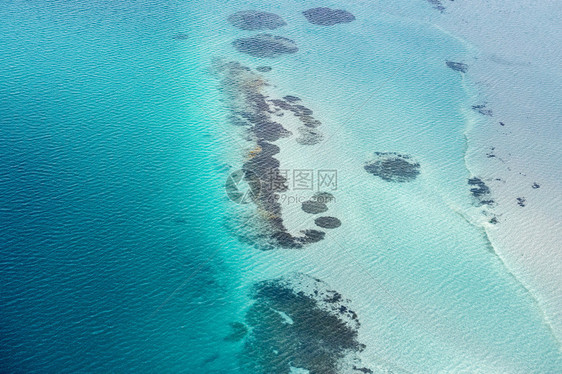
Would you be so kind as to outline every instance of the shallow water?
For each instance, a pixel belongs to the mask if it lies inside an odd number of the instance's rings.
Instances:
[[[468,223],[463,214],[473,206],[466,182],[469,174],[464,163],[466,107],[472,103],[459,74],[445,67],[445,59],[462,59],[467,53],[465,45],[436,28],[359,6],[345,5],[357,20],[348,24],[326,27],[311,25],[299,12],[326,2],[220,2],[159,4],[148,2],[69,4],[14,3],[4,8],[1,28],[10,48],[0,51],[1,97],[0,188],[2,293],[0,365],[2,371],[69,372],[84,371],[237,372],[243,343],[223,339],[232,333],[230,322],[243,322],[251,302],[249,293],[253,283],[297,271],[321,278],[350,300],[362,323],[358,340],[366,345],[361,362],[371,368],[400,368],[408,371],[555,372],[562,367],[559,347],[531,297],[495,256],[482,230]],[[232,235],[233,215],[249,211],[227,200],[222,187],[230,168],[241,167],[246,144],[237,128],[231,126],[218,80],[209,71],[215,57],[239,61],[251,67],[266,65],[274,67],[266,76],[281,91],[301,97],[321,121],[326,141],[312,148],[288,148],[295,165],[338,169],[337,214],[343,224],[323,241],[302,250],[258,251]],[[228,25],[228,15],[249,8],[277,13],[289,24],[271,33],[295,40],[300,52],[268,60],[237,53],[231,41],[254,34]],[[409,153],[422,165],[417,180],[402,184],[388,183],[365,172],[363,165],[375,151]]]

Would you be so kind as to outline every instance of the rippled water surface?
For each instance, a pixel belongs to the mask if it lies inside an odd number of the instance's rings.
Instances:
[[[300,12],[312,6],[335,5],[297,1],[261,2],[41,2],[31,1],[5,3],[0,11],[4,46],[0,51],[0,372],[174,372],[197,373],[254,372],[257,364],[246,360],[274,354],[265,337],[316,337],[317,331],[298,330],[303,307],[325,318],[327,312],[310,299],[283,297],[286,285],[252,299],[252,285],[302,272],[296,279],[322,278],[332,297],[336,291],[352,301],[344,306],[357,312],[361,327],[347,346],[365,346],[356,364],[378,370],[414,371],[555,372],[562,367],[559,347],[531,296],[496,257],[483,231],[469,223],[461,214],[473,204],[466,183],[470,175],[464,164],[466,109],[471,101],[459,74],[446,67],[444,60],[468,54],[464,44],[433,27],[379,13],[361,3],[347,6],[355,21],[331,26],[312,25]],[[237,238],[240,230],[253,230],[238,219],[249,211],[230,202],[223,191],[228,171],[241,167],[251,146],[231,121],[225,89],[211,69],[217,57],[251,67],[272,66],[264,76],[280,92],[301,96],[321,121],[326,141],[320,148],[286,148],[284,153],[313,166],[328,164],[340,174],[336,211],[343,225],[320,242],[305,248],[262,251]],[[227,20],[235,11],[259,8],[280,15],[286,23],[264,31],[292,40],[299,49],[273,58],[239,53],[231,42],[260,32],[235,28]],[[419,178],[410,183],[389,183],[365,172],[363,165],[376,151],[409,153],[421,165]],[[288,351],[300,353],[276,365],[310,364],[323,348],[303,353],[292,342]],[[274,324],[282,330],[266,330]]]

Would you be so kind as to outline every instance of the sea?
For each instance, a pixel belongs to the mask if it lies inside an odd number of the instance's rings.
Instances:
[[[361,354],[361,364],[373,372],[409,372],[562,373],[562,351],[535,299],[496,254],[483,228],[491,217],[478,216],[467,180],[473,176],[466,163],[467,129],[485,119],[470,109],[478,94],[466,76],[445,66],[445,60],[463,60],[473,56],[472,47],[428,22],[384,12],[377,2],[300,0],[248,1],[27,1],[4,1],[0,10],[0,364],[2,373],[255,373],[240,360],[248,338],[231,339],[234,327],[247,323],[253,285],[297,272],[320,278],[351,301],[360,320],[359,340],[367,347]],[[230,123],[226,98],[212,66],[216,59],[234,60],[253,69],[267,64],[273,70],[263,75],[278,90],[301,97],[322,121],[326,140],[308,154],[293,152],[298,159],[327,163],[338,172],[337,210],[343,226],[321,242],[299,249],[260,250],[237,235],[250,227],[236,227],[239,208],[224,192],[229,172],[241,167],[247,144],[239,129]],[[266,32],[294,40],[300,51],[270,59],[239,53],[231,42],[260,32],[237,29],[226,20],[232,13],[249,9],[272,12],[282,17],[288,25]],[[377,152],[397,152],[412,155],[421,166],[420,176],[412,183],[389,183],[365,172],[363,166]],[[310,24],[301,11],[322,6],[351,11],[356,21],[327,27]],[[412,0],[411,13],[436,11],[430,2]],[[308,373],[305,366],[290,371]]]

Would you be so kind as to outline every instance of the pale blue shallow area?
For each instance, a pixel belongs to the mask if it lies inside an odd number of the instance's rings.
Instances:
[[[475,342],[488,343],[473,350],[509,361],[495,364],[528,372],[555,372],[562,365],[557,343],[552,339],[528,293],[519,286],[488,248],[482,233],[459,218],[451,221],[445,202],[465,209],[470,202],[465,183],[463,107],[470,103],[459,75],[444,67],[444,58],[463,58],[467,52],[463,44],[433,28],[380,14],[364,6],[349,7],[359,20],[338,30],[308,25],[299,11],[325,2],[217,2],[96,1],[86,3],[26,1],[2,5],[0,31],[5,45],[0,50],[0,359],[0,372],[150,372],[237,373],[240,344],[224,341],[232,321],[243,321],[248,304],[248,281],[255,259],[268,258],[238,241],[226,228],[231,218],[222,186],[233,154],[241,152],[239,141],[233,139],[216,80],[209,72],[213,57],[227,57],[251,65],[273,65],[270,78],[318,107],[329,106],[324,115],[335,123],[344,123],[352,109],[369,98],[374,87],[381,87],[344,128],[355,149],[332,138],[330,145],[357,160],[358,183],[347,190],[364,200],[363,223],[376,222],[371,230],[349,239],[357,256],[407,303],[422,304],[420,316],[406,318],[373,308],[370,319],[385,324],[371,334],[390,343],[376,350],[389,355],[372,359],[419,371],[447,367],[449,357],[440,352],[460,352]],[[225,20],[234,11],[254,8],[280,13],[290,25],[272,32],[298,41],[300,53],[273,60],[258,60],[235,52],[230,45],[233,38],[252,34],[232,28]],[[365,192],[361,163],[370,151],[405,151],[416,155],[427,172],[418,185],[396,188],[373,180],[372,190]],[[427,193],[444,205],[432,210],[421,205]],[[464,345],[447,342],[465,331],[473,332]],[[270,263],[259,267],[283,274],[283,264]],[[399,201],[411,194],[412,206]],[[426,332],[428,319],[438,327]],[[180,32],[188,35],[188,39],[173,39]],[[338,271],[334,263],[323,272]],[[453,328],[450,337],[439,334]],[[449,295],[467,298],[448,300]]]

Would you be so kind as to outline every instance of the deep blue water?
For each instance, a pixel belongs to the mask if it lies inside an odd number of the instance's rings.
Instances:
[[[229,246],[229,239],[222,238],[221,206],[223,197],[214,168],[218,158],[204,129],[208,124],[186,92],[193,90],[183,54],[189,41],[174,40],[175,33],[191,31],[182,26],[190,20],[178,16],[179,7],[157,2],[29,2],[5,2],[1,8],[0,98],[0,372],[192,372],[216,352],[216,344],[228,331],[229,311],[226,286],[215,279],[218,271],[224,280],[229,278],[219,256],[210,257],[221,246]],[[219,359],[228,368],[227,352],[223,348]]]

